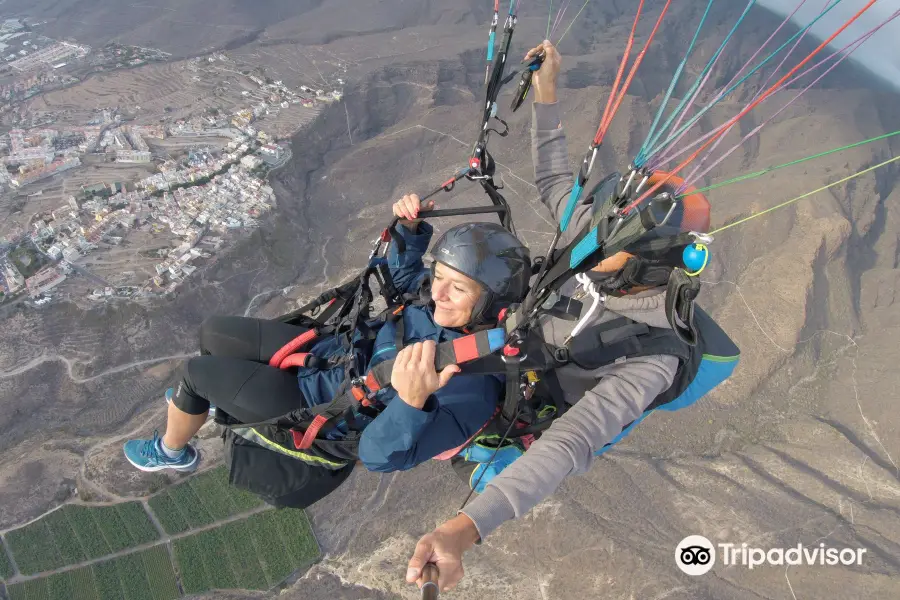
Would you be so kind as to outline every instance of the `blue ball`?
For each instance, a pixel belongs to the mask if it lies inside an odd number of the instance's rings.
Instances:
[[[685,248],[683,252],[683,261],[689,272],[697,272],[703,269],[708,260],[709,251],[705,245],[695,243]]]

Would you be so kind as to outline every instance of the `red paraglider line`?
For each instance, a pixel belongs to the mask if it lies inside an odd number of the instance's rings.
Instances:
[[[743,117],[764,100],[774,93],[778,88],[816,55],[854,22],[878,0],[869,0],[869,2],[826,40],[824,41],[802,61],[794,67],[777,82],[771,86],[768,90],[727,123],[718,134],[713,136],[679,165],[668,173],[666,177],[649,189],[633,202],[623,209],[623,215],[627,215],[637,206],[667,183],[672,176],[676,175],[689,164],[698,157],[700,153],[713,143],[727,131],[729,127]]]

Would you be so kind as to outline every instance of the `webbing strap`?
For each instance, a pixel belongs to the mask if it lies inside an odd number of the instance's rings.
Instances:
[[[504,346],[505,332],[501,327],[477,332],[454,340],[437,344],[435,362],[435,370],[440,371],[450,365],[457,364],[462,364],[489,356]],[[380,363],[371,368],[367,377],[367,386],[373,391],[388,386],[395,359],[391,359]]]
[[[293,367],[306,367],[311,355],[310,353],[296,353],[288,356],[280,363],[279,368],[283,370],[286,370]]]
[[[272,356],[269,362],[270,366],[278,368],[284,359],[318,337],[318,331],[315,329],[310,329],[288,343]]]
[[[296,449],[301,450],[309,449],[312,445],[318,433],[327,422],[329,420],[322,415],[317,415],[301,437],[299,432],[293,429],[291,431],[294,443]]]

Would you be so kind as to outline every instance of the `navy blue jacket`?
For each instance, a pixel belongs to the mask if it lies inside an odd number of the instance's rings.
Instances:
[[[359,457],[368,470],[386,472],[409,469],[447,450],[461,445],[478,431],[492,415],[503,391],[503,379],[493,376],[456,374],[447,384],[432,395],[421,410],[411,407],[398,397],[396,391],[390,387],[380,390],[375,398],[387,407],[373,420],[360,415],[358,421],[366,424],[359,447]],[[427,275],[422,258],[428,247],[433,233],[432,227],[423,221],[415,233],[404,227],[397,228],[406,242],[406,252],[398,254],[395,243],[390,245],[387,261],[395,285],[400,292],[415,293]],[[460,331],[444,328],[435,323],[431,306],[409,306],[403,313],[405,345],[426,340],[441,342],[452,340],[466,335]],[[311,405],[331,402],[346,374],[341,366],[327,371],[301,367],[298,372],[299,383],[304,396]],[[367,369],[376,364],[396,357],[398,351],[395,346],[395,323],[387,322],[378,330],[371,356],[360,356],[361,364]],[[310,350],[315,356],[325,358],[342,352],[337,339],[330,337],[317,341]]]

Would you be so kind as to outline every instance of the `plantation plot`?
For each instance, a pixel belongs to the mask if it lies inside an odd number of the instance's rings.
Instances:
[[[166,600],[180,597],[170,556],[164,546],[158,546],[141,554],[144,568],[154,600]]]
[[[214,589],[233,589],[266,590],[279,583],[299,568],[309,565],[319,556],[319,549],[303,510],[282,509],[266,511],[236,522],[174,541],[175,556],[185,593],[192,594]]]
[[[8,587],[10,600],[171,600],[181,597],[166,547],[161,545],[145,551],[129,554],[122,557],[87,567],[26,582]]]
[[[149,504],[167,533],[174,534],[182,533],[190,529],[205,526],[226,518],[246,512],[261,505],[261,501],[258,497],[240,490],[229,484],[227,472],[223,466],[197,476],[154,496],[149,500]]]
[[[7,539],[12,554],[24,575],[30,575],[97,558],[156,540],[160,536],[140,502],[130,502],[113,506],[90,507],[74,505],[67,505],[52,512],[40,520],[25,527],[8,533]]]
[[[73,585],[73,600],[106,600],[100,597],[96,587],[93,571],[91,567],[84,567],[70,573]]]
[[[5,580],[9,578],[13,575],[13,569],[11,564],[7,556],[6,551],[2,544],[0,544],[0,579]]]
[[[78,563],[85,560],[85,553],[66,517],[65,513],[67,506],[51,513],[44,518],[45,522],[51,533],[56,544],[57,550],[64,565]]]
[[[21,573],[25,575],[30,575],[64,566],[64,562],[58,551],[51,532],[43,518],[25,527],[9,532],[6,537],[8,545]]]
[[[8,587],[8,592],[11,600],[49,600],[47,588],[46,579],[37,579],[20,584]]]
[[[150,585],[145,572],[142,557],[138,554],[130,554],[116,559],[118,574],[126,597],[130,600],[153,600],[153,596],[149,589]]]
[[[96,584],[96,588],[100,597],[104,599],[109,598],[122,598],[124,596],[115,561],[108,561],[92,566]]]
[[[159,534],[143,507],[140,503],[134,502],[116,505],[116,509],[125,524],[128,531],[131,536],[133,545],[141,545],[159,539]]]
[[[66,515],[70,524],[86,555],[89,559],[103,556],[113,553],[112,549],[100,530],[95,517],[102,509],[77,506],[72,506]]]
[[[169,495],[167,491],[151,498],[148,503],[151,509],[154,513],[165,531],[173,535],[187,531],[189,528],[186,518],[180,512],[175,503]]]
[[[74,597],[74,585],[70,573],[63,573],[46,578],[49,600],[69,600]]]

